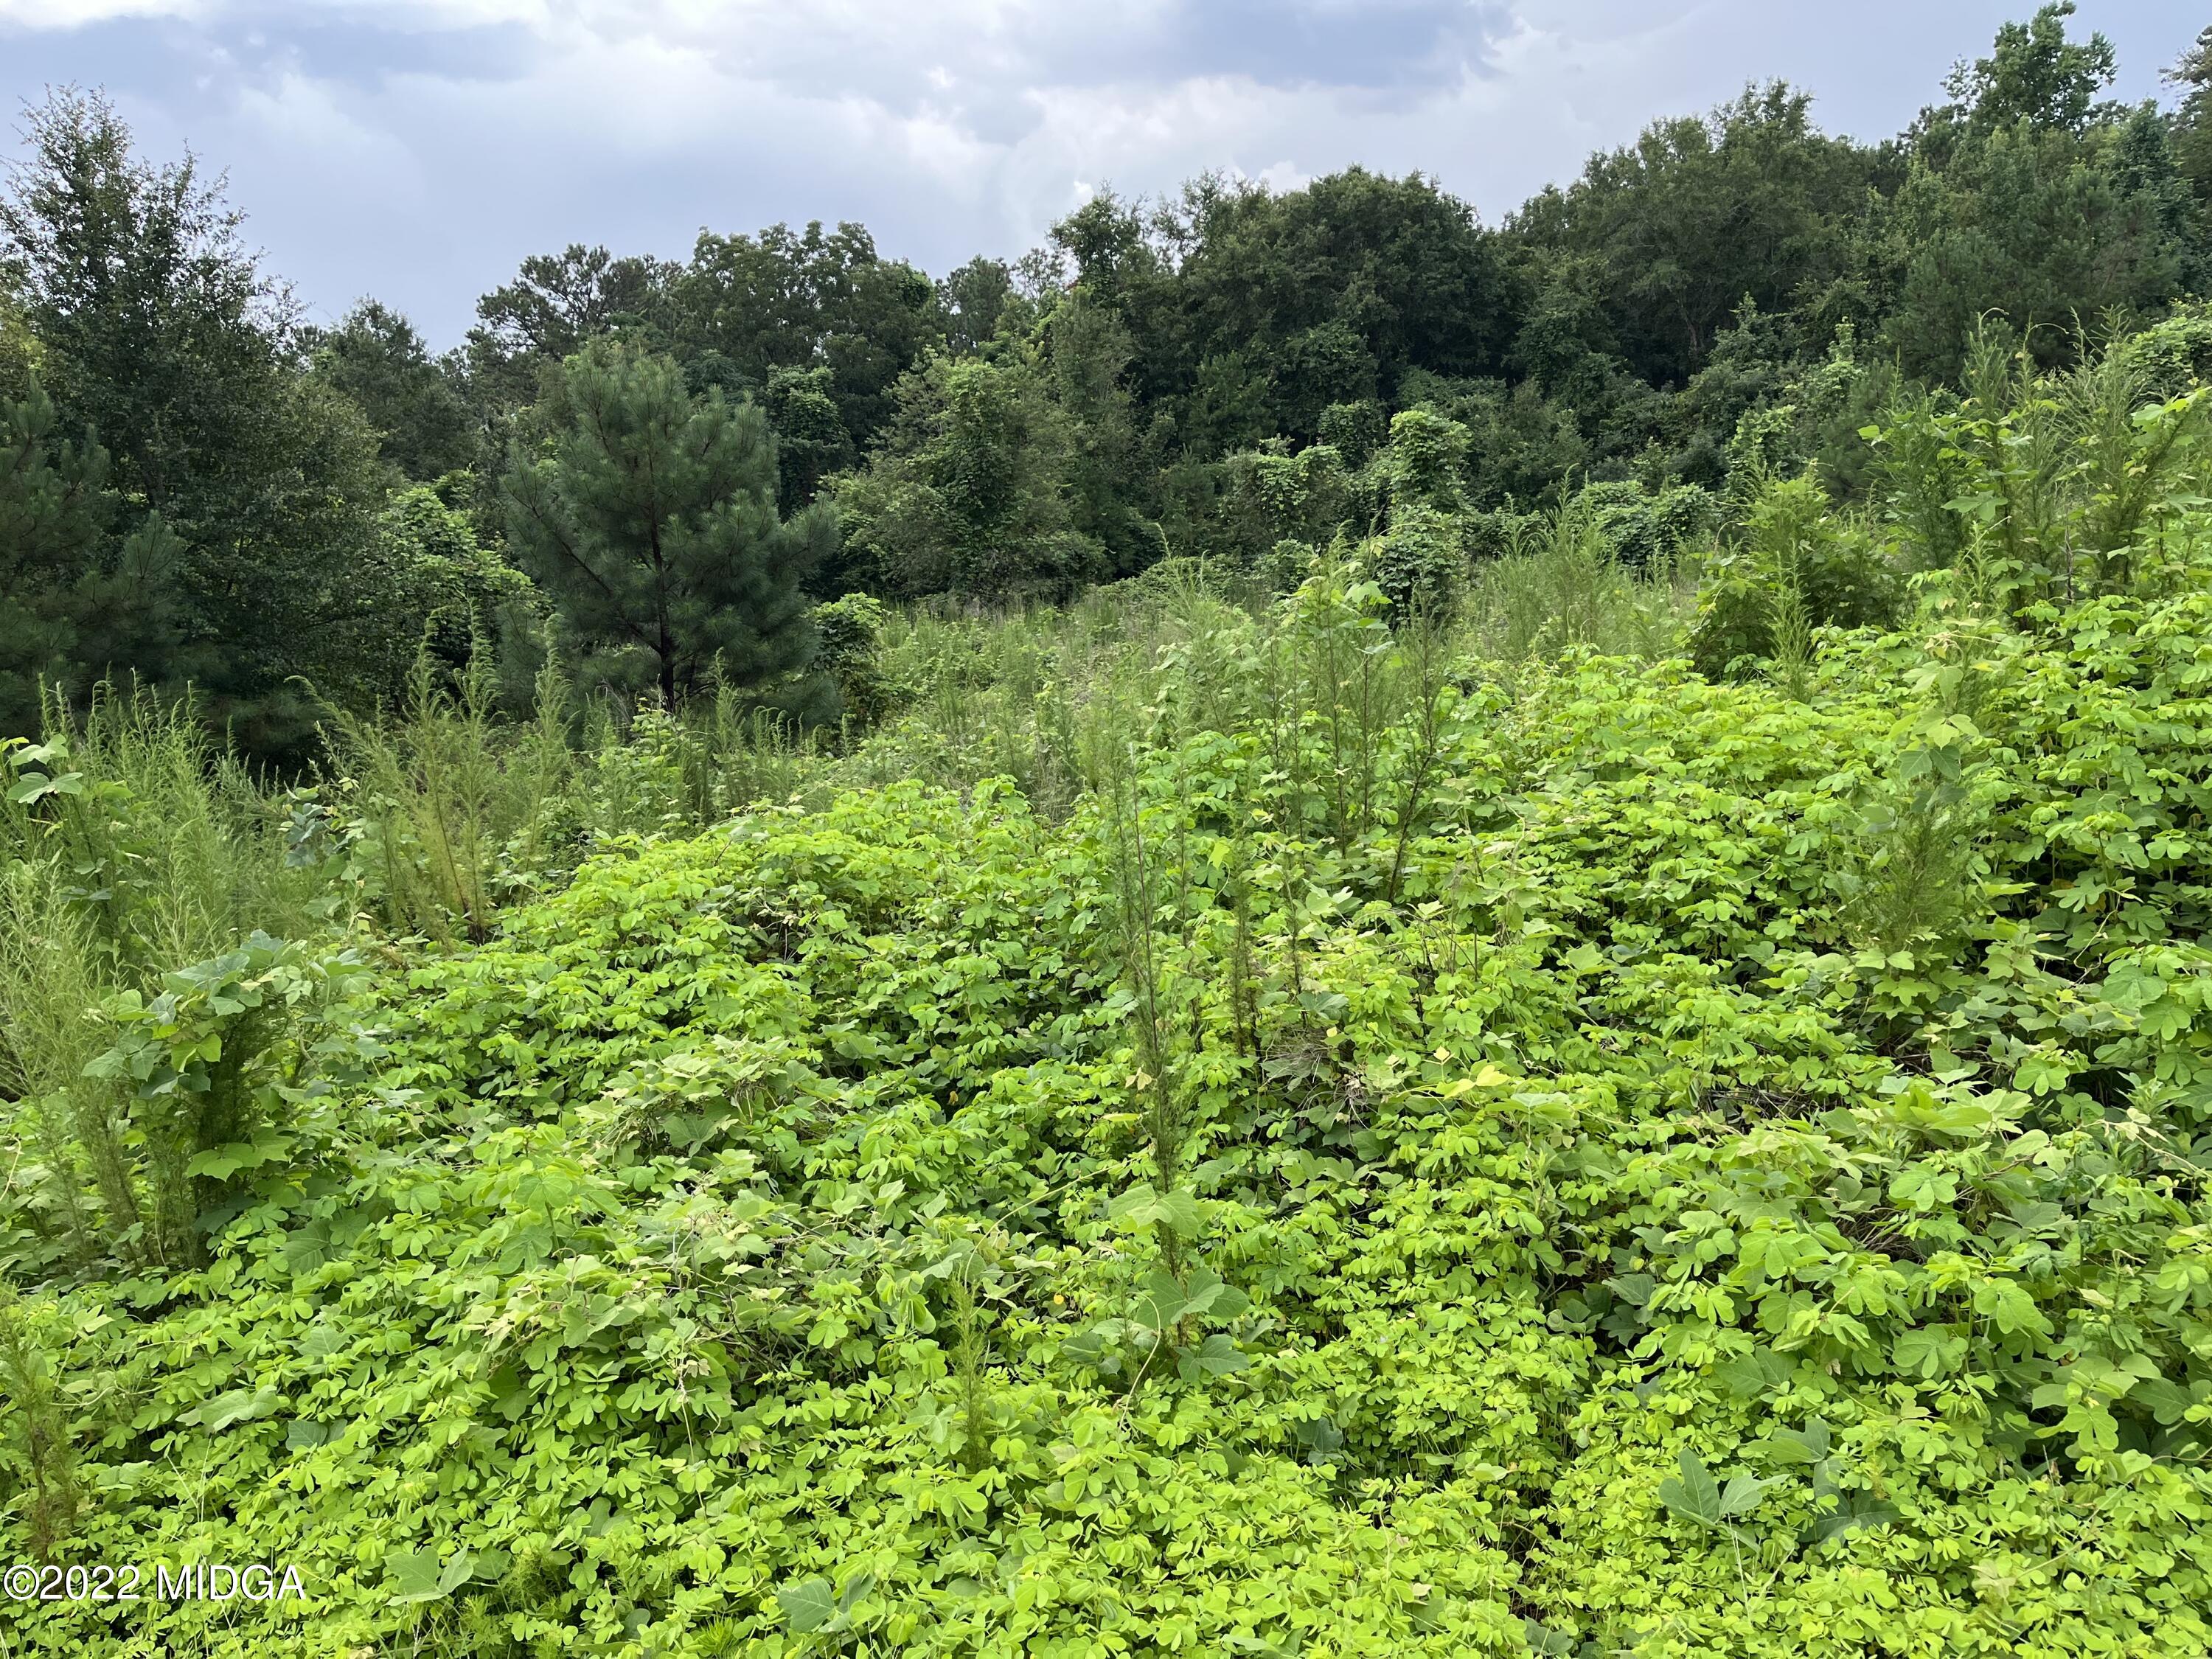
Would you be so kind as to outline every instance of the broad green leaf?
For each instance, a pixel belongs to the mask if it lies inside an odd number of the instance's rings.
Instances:
[[[2025,1332],[2039,1336],[2049,1336],[2054,1328],[2023,1286],[2011,1280],[1984,1282],[1974,1293],[1975,1311],[1990,1316],[1999,1330],[2009,1335]]]
[[[281,1407],[283,1402],[282,1395],[272,1386],[254,1389],[238,1389],[222,1395],[185,1414],[185,1421],[196,1423],[210,1432],[220,1432],[240,1424],[265,1418]]]
[[[1893,1363],[1901,1374],[1930,1379],[1944,1375],[1950,1366],[1954,1342],[1942,1328],[1920,1328],[1900,1334],[1893,1347]]]
[[[823,1631],[839,1613],[835,1588],[827,1579],[817,1577],[775,1591],[787,1627],[795,1634],[809,1634]]]
[[[1162,1268],[1149,1274],[1132,1315],[1137,1322],[1154,1332],[1165,1331],[1183,1316],[1187,1304],[1182,1284]]]
[[[1803,1430],[1781,1430],[1774,1437],[1753,1443],[1745,1449],[1775,1462],[1800,1466],[1812,1466],[1825,1458],[1830,1450],[1830,1431],[1825,1421],[1817,1418],[1811,1419]]]
[[[1813,1534],[1816,1541],[1825,1543],[1838,1538],[1855,1529],[1886,1527],[1898,1519],[1898,1511],[1887,1504],[1869,1502],[1860,1506],[1838,1510],[1817,1518],[1813,1524]]]
[[[2137,1383],[2132,1392],[2136,1399],[2150,1407],[2156,1419],[2161,1425],[2169,1427],[2181,1422],[2198,1399],[2189,1391],[2162,1377]],[[2197,1389],[2203,1393],[2212,1395],[2212,1389],[2199,1382]]]
[[[1721,1518],[1732,1518],[1754,1511],[1763,1501],[1766,1492],[1780,1482],[1781,1477],[1761,1479],[1745,1473],[1740,1473],[1731,1478],[1720,1497],[1719,1508]]]
[[[1196,1347],[1188,1351],[1178,1362],[1179,1373],[1188,1380],[1194,1380],[1199,1374],[1215,1376],[1225,1375],[1244,1369],[1251,1364],[1249,1357],[1240,1352],[1228,1335],[1217,1333],[1207,1337]]]
[[[1113,1199],[1109,1205],[1109,1218],[1123,1232],[1145,1232],[1164,1224],[1178,1237],[1192,1237],[1200,1231],[1200,1217],[1196,1200],[1190,1194],[1179,1190],[1159,1194],[1148,1185],[1140,1185]]]
[[[457,1553],[441,1570],[438,1549],[434,1546],[391,1551],[385,1558],[396,1589],[388,1600],[394,1605],[418,1604],[444,1599],[469,1580],[474,1568],[474,1559],[466,1552]]]
[[[1679,1517],[1715,1528],[1723,1522],[1722,1496],[1719,1487],[1704,1462],[1692,1450],[1684,1447],[1678,1455],[1679,1475],[1664,1478],[1659,1484],[1658,1495],[1664,1507]]]
[[[1194,1318],[1209,1315],[1216,1321],[1233,1319],[1249,1310],[1249,1299],[1241,1291],[1225,1283],[1210,1269],[1200,1267],[1191,1272],[1186,1288],[1186,1296],[1180,1318]]]

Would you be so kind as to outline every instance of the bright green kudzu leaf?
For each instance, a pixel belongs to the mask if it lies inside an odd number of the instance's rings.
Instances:
[[[1678,1455],[1679,1475],[1662,1480],[1657,1492],[1663,1506],[1679,1517],[1711,1528],[1717,1528],[1723,1520],[1722,1495],[1717,1482],[1700,1458],[1692,1450],[1684,1447]]]
[[[1210,1335],[1196,1347],[1185,1351],[1178,1361],[1178,1374],[1186,1381],[1194,1381],[1201,1375],[1223,1376],[1242,1370],[1252,1364],[1249,1357],[1240,1352],[1229,1336],[1218,1333]]]
[[[775,1591],[787,1628],[795,1634],[809,1634],[823,1631],[839,1613],[834,1586],[826,1579],[817,1577]]]
[[[1109,1205],[1109,1219],[1121,1231],[1134,1233],[1148,1231],[1163,1225],[1180,1238],[1194,1237],[1200,1227],[1200,1215],[1196,1200],[1188,1193],[1177,1190],[1161,1194],[1148,1185],[1141,1185],[1115,1197]]]
[[[1767,1491],[1782,1482],[1781,1476],[1762,1479],[1740,1472],[1730,1480],[1719,1498],[1720,1516],[1724,1519],[1750,1513],[1761,1504]]]
[[[1887,1504],[1869,1502],[1857,1506],[1840,1510],[1815,1518],[1811,1529],[1815,1542],[1826,1543],[1840,1537],[1855,1529],[1887,1527],[1899,1518],[1899,1511]]]
[[[474,1559],[466,1552],[457,1553],[441,1570],[438,1549],[434,1546],[391,1551],[385,1559],[396,1588],[389,1601],[395,1605],[417,1604],[443,1599],[468,1581],[474,1570]]]
[[[216,1397],[185,1413],[183,1420],[198,1425],[211,1433],[220,1432],[240,1424],[260,1419],[271,1414],[283,1404],[283,1395],[272,1386],[254,1389],[236,1389]]]

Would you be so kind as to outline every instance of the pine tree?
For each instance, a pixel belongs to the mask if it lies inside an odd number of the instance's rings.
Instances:
[[[538,458],[518,453],[506,478],[510,538],[519,562],[559,604],[588,678],[634,690],[655,686],[669,705],[714,676],[728,684],[757,684],[807,663],[815,647],[802,581],[835,548],[836,523],[827,507],[812,507],[786,521],[777,515],[778,465],[766,418],[751,403],[731,404],[717,388],[694,398],[672,359],[600,340],[567,361],[563,372],[568,422]]]
[[[2212,25],[2199,33],[2192,46],[2163,77],[2179,90],[2179,100],[2173,114],[2172,144],[2177,163],[2201,202],[2212,203]]]
[[[346,397],[297,370],[295,307],[241,238],[240,216],[191,158],[161,165],[138,154],[129,129],[104,95],[61,89],[25,115],[25,153],[0,181],[0,264],[15,289],[13,306],[37,343],[37,370],[67,434],[94,431],[107,452],[114,489],[167,525],[162,568],[179,650],[157,664],[132,655],[113,659],[145,678],[192,682],[204,713],[257,758],[299,763],[313,750],[319,707],[302,685],[368,698],[397,687],[351,687],[360,635],[381,631],[399,598],[379,579],[374,512],[384,492],[374,431]]]
[[[0,735],[28,735],[39,729],[41,695],[48,688],[77,699],[101,673],[129,672],[158,682],[175,664],[170,577],[179,550],[159,515],[149,515],[127,536],[111,533],[121,501],[108,484],[109,456],[95,441],[71,442],[64,436],[53,403],[33,377],[23,398],[0,401]]]
[[[99,535],[97,512],[107,463],[104,452],[52,442],[54,414],[52,404],[33,383],[29,398],[0,410],[0,732],[19,734],[36,728],[39,683],[64,675],[74,664],[75,633],[66,601],[66,588],[76,570],[89,565]]]

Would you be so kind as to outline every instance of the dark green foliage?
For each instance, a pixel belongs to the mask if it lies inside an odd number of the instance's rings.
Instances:
[[[2197,385],[2212,383],[2212,308],[2200,302],[2179,307],[2168,319],[2118,344],[2125,360],[2142,374],[2145,393],[2163,399],[2181,397]]]
[[[2212,204],[2212,26],[2209,26],[2167,74],[2166,79],[2183,90],[2174,117],[2172,141],[2176,161],[2200,204]]]
[[[1074,531],[1106,550],[1102,573],[1122,574],[1159,556],[1220,557],[1255,568],[1277,543],[1314,536],[1238,520],[1255,454],[1286,459],[1316,443],[1364,469],[1396,416],[1423,408],[1467,429],[1460,489],[1469,547],[1498,545],[1492,520],[1587,481],[1723,489],[1745,420],[1759,430],[1769,465],[1815,463],[1839,499],[1857,500],[1873,486],[1871,461],[1856,435],[1907,377],[1955,384],[1981,320],[2000,312],[2050,367],[2072,361],[2085,319],[2148,320],[2209,274],[2205,224],[2183,155],[2191,118],[2099,101],[2113,63],[2107,43],[2068,40],[2066,7],[2003,31],[1990,56],[1957,71],[1948,102],[1892,143],[1869,147],[1818,131],[1808,94],[1778,84],[1753,90],[1707,118],[1654,123],[1637,145],[1595,159],[1575,185],[1537,196],[1496,234],[1427,181],[1349,171],[1287,193],[1208,177],[1168,202],[1144,204],[1103,192],[1061,223],[1018,289],[1007,270],[982,261],[945,284],[939,302],[975,310],[949,343],[1000,368],[1052,359],[1070,332],[1106,343],[1085,382],[1109,396],[1073,397],[1062,374],[1048,394],[1069,421],[1073,464],[1059,476]],[[939,531],[894,535],[888,479],[854,497],[859,516],[900,544],[891,592],[955,586]],[[884,443],[887,468],[916,447],[909,432]],[[1377,502],[1337,522],[1375,529]]]
[[[1352,467],[1364,465],[1385,440],[1388,430],[1387,411],[1378,399],[1368,398],[1352,402],[1330,404],[1322,411],[1316,426],[1317,444],[1334,448]]]
[[[2081,44],[2065,38],[2074,4],[2045,4],[2030,23],[2002,27],[1990,57],[1956,69],[1947,84],[1953,103],[1923,113],[1908,173],[1893,204],[1895,301],[1882,331],[1911,373],[1934,380],[1959,374],[1969,340],[1986,312],[2002,312],[2016,328],[2046,330],[2031,339],[2045,362],[2062,360],[2080,326],[2106,314],[2142,315],[2173,299],[2201,274],[2199,238],[2163,117],[2147,106],[2131,112],[2096,98],[2117,73],[2114,49],[2100,33]]]
[[[529,601],[530,586],[525,578],[478,544],[468,517],[447,505],[431,489],[417,486],[393,493],[378,517],[380,550],[390,570],[392,586],[404,603],[395,605],[385,649],[400,653],[408,664],[424,644],[449,667],[459,668],[471,659],[480,639],[500,636]],[[404,673],[386,670],[383,682],[397,686]]]
[[[1580,496],[1593,513],[1598,526],[1623,562],[1635,568],[1663,568],[1701,548],[1717,526],[1720,507],[1710,492],[1694,484],[1674,485],[1652,495],[1637,484],[1622,483],[1588,486]]]
[[[158,604],[88,603],[57,574],[42,575],[11,650],[19,690],[46,672],[80,684],[99,663],[202,690],[206,712],[270,758],[305,760],[318,698],[356,710],[397,696],[425,627],[440,659],[459,663],[464,611],[501,652],[505,699],[525,696],[558,594],[503,597],[416,556],[420,504],[381,511],[395,483],[428,483],[495,548],[507,520],[495,459],[517,443],[536,460],[576,422],[564,362],[597,342],[671,356],[691,396],[757,404],[768,419],[783,517],[830,495],[850,546],[814,564],[811,596],[1048,598],[1185,558],[1198,570],[1296,580],[1339,535],[1369,550],[1397,603],[1455,587],[1468,557],[1518,556],[1536,505],[1595,485],[1603,538],[1626,564],[1686,558],[1706,532],[1694,487],[1741,508],[1764,475],[1813,466],[1838,501],[1896,507],[1884,462],[1858,436],[1889,405],[1968,390],[1978,332],[2008,326],[2046,371],[2077,365],[2106,332],[2153,322],[2212,277],[2200,50],[2175,65],[2176,109],[2109,102],[2116,52],[2057,3],[2005,28],[1905,133],[1873,146],[1821,132],[1804,91],[1767,84],[1701,118],[1663,120],[1492,229],[1431,179],[1350,169],[1288,191],[1211,175],[1158,202],[1099,192],[1019,260],[975,258],[934,283],[850,223],[702,235],[680,260],[571,245],[483,297],[465,352],[434,357],[404,319],[367,300],[330,329],[305,329],[194,164],[149,165],[100,98],[64,92],[35,113],[7,214],[0,301],[0,402],[21,401],[35,374],[57,407],[51,441],[106,447],[116,507],[83,563],[114,580],[129,535],[154,512],[173,540],[131,567]],[[1452,433],[1449,489],[1412,478],[1419,434],[1389,434],[1410,414]],[[2175,396],[2197,362],[2185,318],[2146,351],[2143,372]],[[796,718],[824,690],[793,681],[774,696]],[[117,624],[68,641],[68,615]]]
[[[9,1432],[3,1451],[7,1478],[0,1492],[27,1489],[27,1539],[32,1556],[42,1562],[52,1561],[72,1533],[81,1499],[76,1480],[69,1417],[56,1352],[64,1340],[54,1328],[56,1310],[49,1304],[22,1302],[9,1286],[0,1285],[0,1400],[5,1400]]]
[[[1419,175],[1395,180],[1353,168],[1285,195],[1214,177],[1193,184],[1149,226],[1136,209],[1103,194],[1054,231],[1088,293],[1123,316],[1133,343],[1133,376],[1140,398],[1183,410],[1188,439],[1225,451],[1275,434],[1314,438],[1327,410],[1392,393],[1403,375],[1416,368],[1447,374],[1485,374],[1498,366],[1505,342],[1507,289],[1493,250],[1465,205]],[[1249,407],[1232,409],[1223,392],[1230,385],[1251,390]]]
[[[1102,548],[1108,574],[1127,576],[1162,555],[1159,527],[1144,509],[1147,494],[1142,483],[1154,447],[1138,432],[1136,404],[1128,386],[1135,347],[1121,317],[1078,289],[1054,307],[1040,328],[1048,394],[1073,441],[1061,485],[1068,502],[1070,528]]]
[[[1389,602],[1393,615],[1401,617],[1447,608],[1465,580],[1468,556],[1459,523],[1433,508],[1417,505],[1393,510],[1387,528],[1362,548],[1363,559],[1369,574]]]
[[[1389,509],[1395,513],[1419,506],[1446,514],[1459,511],[1464,505],[1463,482],[1470,436],[1464,426],[1425,410],[1411,410],[1395,417],[1390,424],[1388,444],[1373,469]]]
[[[515,281],[485,295],[477,304],[479,324],[470,331],[467,350],[472,372],[495,404],[510,409],[538,394],[544,375],[598,336],[622,327],[649,326],[665,319],[665,294],[672,276],[662,262],[647,257],[616,257],[605,247],[572,244],[560,255],[537,255],[525,259]]]
[[[1626,361],[1647,380],[1682,382],[1701,365],[1747,296],[1765,311],[1782,311],[1808,300],[1815,306],[1853,273],[1855,228],[1884,163],[1876,155],[1820,133],[1811,124],[1808,96],[1778,84],[1748,92],[1706,119],[1682,118],[1652,125],[1634,146],[1595,158],[1575,185],[1543,191],[1522,209],[1512,224],[1516,240],[1538,252],[1540,273],[1562,257],[1592,260],[1602,273],[1594,306],[1604,331],[1590,345],[1614,340]],[[1517,349],[1525,361],[1538,348],[1526,337]],[[1545,326],[1540,309],[1528,328]]]
[[[0,268],[0,400],[16,402],[27,395],[41,352],[40,343],[30,331],[8,271]]]
[[[1461,424],[1468,432],[1466,488],[1469,501],[1484,509],[1498,508],[1510,502],[1529,503],[1587,471],[1592,456],[1574,410],[1548,397],[1536,380],[1526,380],[1510,387],[1503,380],[1453,380],[1416,374],[1407,378],[1403,391],[1412,407],[1429,409]]]
[[[867,594],[854,593],[814,608],[811,614],[818,642],[814,666],[836,680],[844,719],[863,731],[880,722],[894,708],[897,695],[884,674],[882,656],[885,611],[880,602]]]
[[[45,378],[76,423],[95,429],[131,492],[192,533],[228,505],[236,456],[257,451],[252,401],[273,383],[276,343],[268,325],[283,320],[283,297],[239,241],[239,218],[191,161],[158,167],[134,155],[129,131],[101,96],[63,91],[30,113],[28,153],[0,204],[0,230],[23,277],[26,313],[43,349]]]
[[[329,330],[308,330],[303,340],[317,377],[355,403],[379,434],[379,453],[403,478],[427,483],[469,465],[478,451],[478,426],[453,358],[434,358],[409,320],[373,300],[363,300]]]
[[[703,684],[757,685],[806,663],[814,647],[801,585],[835,548],[836,522],[822,507],[780,518],[775,445],[762,412],[750,402],[732,405],[717,389],[695,398],[672,360],[601,341],[570,359],[563,370],[568,422],[538,458],[519,453],[506,477],[510,540],[522,565],[562,607],[586,684],[658,692],[666,708]]]
[[[2080,132],[2100,111],[2096,96],[2111,84],[2117,72],[2117,53],[2102,33],[2081,44],[2067,39],[2065,23],[2078,9],[2072,0],[2044,4],[2027,24],[2008,22],[1999,28],[1990,57],[1957,66],[1945,84],[1955,103],[1941,115],[1963,122],[1970,132],[1983,134],[2017,125]]]
[[[1290,455],[1273,450],[1245,451],[1228,457],[1204,471],[1208,495],[1184,506],[1174,539],[1237,568],[1257,571],[1266,564],[1278,544],[1288,540],[1316,548],[1327,546],[1344,530],[1364,531],[1370,517],[1360,483],[1334,447],[1316,443]],[[1303,571],[1283,591],[1297,587]]]
[[[36,732],[46,697],[81,700],[109,668],[165,670],[174,661],[175,568],[180,549],[158,515],[149,515],[126,534],[118,533],[125,509],[108,483],[108,457],[96,443],[73,444],[61,435],[55,408],[33,378],[21,400],[0,404],[0,735]]]
[[[780,224],[753,236],[702,234],[688,264],[672,280],[677,345],[685,356],[717,352],[748,386],[765,387],[775,369],[825,368],[847,441],[857,453],[894,415],[896,384],[939,334],[937,295],[929,277],[910,265],[881,258],[865,227],[847,222],[827,233],[817,221],[799,233]]]
[[[944,592],[1000,598],[1064,594],[1087,582],[1137,572],[1164,552],[1160,526],[1139,507],[1146,454],[1125,379],[1133,348],[1120,316],[1079,289],[1060,300],[1027,342],[1003,341],[985,358],[935,357],[900,382],[899,410],[867,468],[842,481],[836,493],[850,556],[837,580],[900,597]]]
[[[854,459],[853,442],[843,427],[831,388],[835,374],[827,366],[807,369],[781,368],[770,370],[762,401],[775,439],[781,478],[779,500],[784,514],[795,514],[812,501],[823,479]]]
[[[289,304],[240,243],[237,217],[190,162],[156,167],[133,155],[128,131],[103,99],[64,91],[31,113],[28,155],[0,204],[0,237],[23,277],[23,313],[40,345],[40,372],[73,443],[89,431],[110,454],[112,483],[139,510],[157,513],[174,537],[173,634],[115,641],[106,660],[149,678],[202,687],[209,713],[260,754],[296,758],[312,734],[312,709],[294,676],[334,686],[356,678],[350,649],[360,632],[378,625],[392,598],[378,584],[372,517],[380,490],[373,434],[351,404],[290,366]]]
[[[1861,628],[1890,622],[1899,601],[1899,580],[1862,530],[1835,519],[1826,494],[1811,476],[1770,482],[1749,505],[1740,538],[1719,554],[1707,579],[1692,639],[1692,654],[1699,671],[1713,679],[1772,664],[1788,644],[1788,628]],[[1802,636],[1793,648],[1807,648]]]
[[[1917,164],[1896,198],[1897,234],[1910,252],[1904,263],[1895,311],[1883,327],[1909,373],[1936,380],[1959,374],[1968,341],[1984,313],[2001,311],[2018,326],[2041,325],[2038,348],[2057,359],[2076,325],[2110,312],[2141,313],[2177,295],[2190,256],[2155,197],[2111,166],[2117,146],[2108,129],[2085,139],[2065,128],[2021,122],[1966,138],[1942,168]]]
[[[1964,395],[1925,394],[1902,404],[1867,434],[1877,451],[1876,496],[1914,567],[1953,568],[1983,597],[2018,617],[2087,592],[2126,591],[2165,565],[2164,533],[2195,502],[2212,397],[2194,378],[2175,396],[2159,382],[2180,370],[2172,353],[2189,349],[2185,320],[2180,328],[2087,354],[2063,374],[2040,373],[2031,352],[1987,330],[1973,341]]]
[[[1385,520],[1380,532],[1363,550],[1364,566],[1398,616],[1439,611],[1450,604],[1463,581],[1468,553],[1462,533],[1465,513],[1464,472],[1469,438],[1467,428],[1422,408],[1403,412],[1392,419],[1388,443],[1371,462],[1367,473]]]
[[[910,596],[945,592],[1000,598],[1063,594],[1107,573],[1104,549],[1074,526],[1067,483],[1077,465],[1071,423],[1037,368],[1019,359],[1000,362],[938,357],[901,383],[899,413],[873,465],[841,484],[836,495],[846,547],[844,577],[892,596]]]
[[[544,603],[526,578],[479,544],[471,517],[447,504],[428,485],[393,489],[374,520],[356,574],[360,592],[376,599],[347,619],[310,684],[296,687],[308,712],[362,712],[404,701],[414,664],[425,648],[447,671],[458,672],[480,652],[498,656],[508,696],[526,690]]]
[[[958,355],[977,351],[997,335],[1002,319],[1012,315],[1015,298],[1013,273],[1004,262],[979,256],[941,278],[937,286],[939,305],[945,319],[947,348]]]

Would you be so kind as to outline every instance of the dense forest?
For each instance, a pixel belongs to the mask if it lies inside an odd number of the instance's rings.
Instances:
[[[1651,127],[1492,225],[1432,179],[1349,170],[1285,192],[1209,176],[1160,201],[1097,194],[1028,255],[929,276],[850,224],[702,235],[686,259],[575,246],[526,260],[450,353],[375,300],[313,325],[198,161],[149,159],[102,94],[64,88],[30,110],[0,221],[0,1655],[963,1655],[2185,1656],[2212,1650],[2212,28],[2170,72],[2165,103],[2114,102],[2115,48],[2052,3],[1957,68],[1906,132],[1873,145],[1826,134],[1787,85]],[[194,1565],[264,1569],[260,1592],[174,1595],[155,1577]]]
[[[1896,398],[1961,385],[1973,340],[1996,325],[2050,368],[2199,292],[2212,252],[2212,46],[2174,69],[2175,108],[2104,102],[2114,49],[2068,38],[2069,7],[2051,6],[1959,70],[1907,134],[1869,147],[1821,132],[1805,94],[1772,84],[1703,117],[1663,121],[1492,228],[1431,179],[1348,171],[1284,194],[1216,176],[1157,203],[1099,195],[1015,265],[981,257],[939,279],[881,253],[860,225],[702,235],[687,260],[577,246],[533,258],[482,301],[465,347],[437,356],[406,319],[370,299],[321,328],[249,251],[240,217],[195,161],[149,161],[99,95],[64,92],[34,111],[0,217],[0,409],[6,410],[0,728],[35,732],[41,684],[77,701],[103,676],[197,694],[243,753],[293,769],[313,758],[322,711],[393,701],[428,629],[455,665],[481,634],[507,666],[506,708],[520,711],[550,648],[580,683],[670,705],[725,686],[821,725],[842,712],[807,608],[858,592],[888,600],[1053,601],[1179,557],[1296,584],[1305,550],[1368,540],[1395,598],[1502,550],[1563,491],[1584,495],[1634,559],[1706,534],[1745,469],[1818,470],[1826,489],[1857,500],[1871,461],[1857,431]],[[652,500],[625,492],[624,476],[682,459]]]

